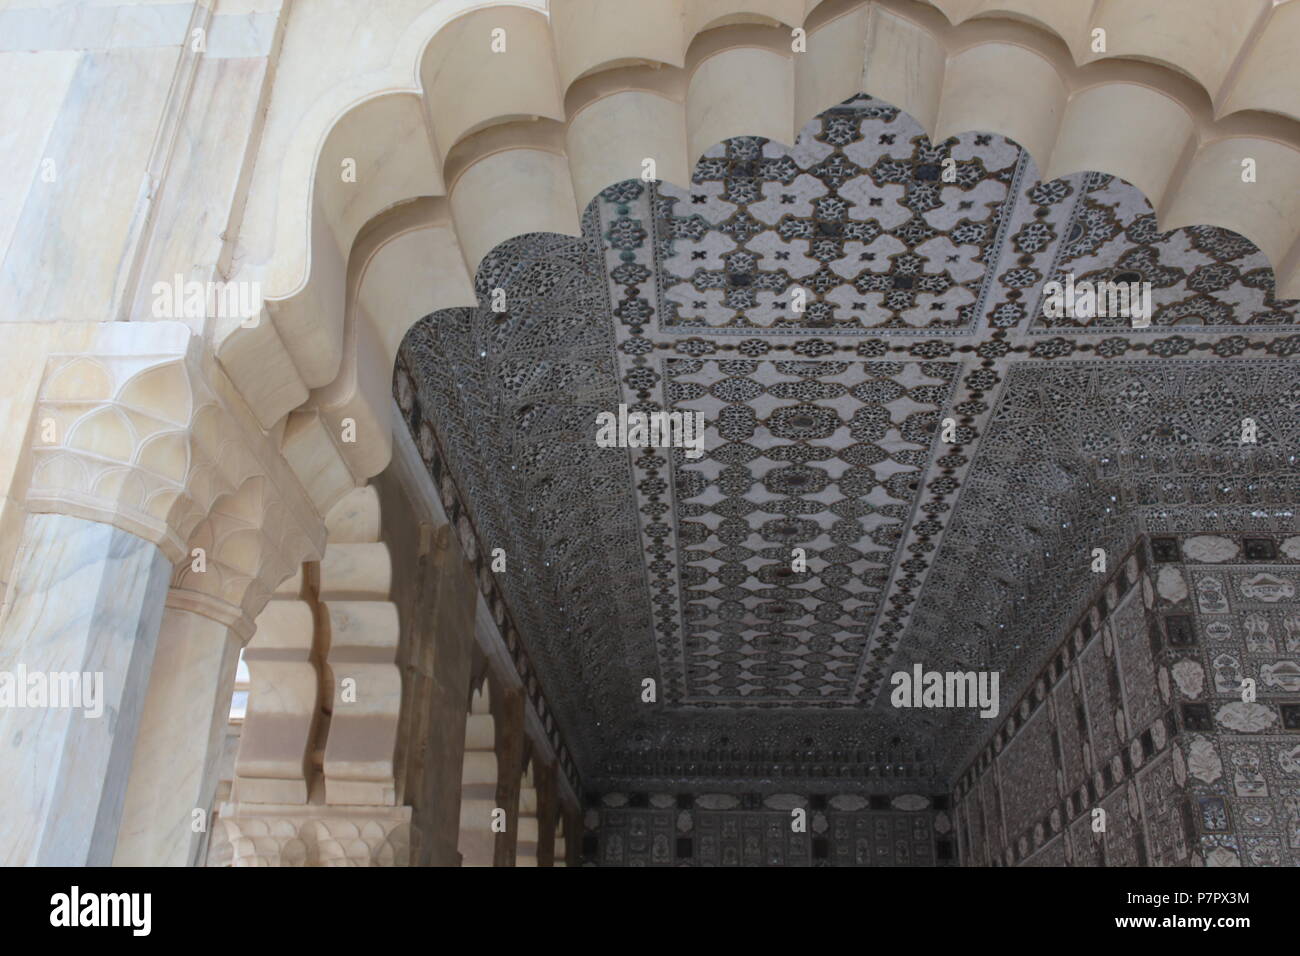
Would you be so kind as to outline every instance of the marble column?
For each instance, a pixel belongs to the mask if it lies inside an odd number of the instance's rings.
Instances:
[[[506,829],[496,834],[496,839],[493,866],[513,868],[521,830],[519,818],[521,786],[525,761],[525,698],[522,689],[509,686],[501,692],[499,702],[494,708],[498,722],[497,755],[500,772],[496,790],[497,806],[505,811]],[[529,830],[532,840],[536,839],[535,817]]]
[[[8,675],[28,675],[13,701],[0,695],[0,763],[6,768],[0,778],[0,865],[108,865],[112,859],[172,564],[155,544],[110,525],[61,514],[30,514],[21,539],[0,630],[0,682]],[[32,689],[56,675],[76,674],[94,695],[75,708],[51,694],[42,707]],[[55,680],[51,686],[68,691],[71,680]]]
[[[562,814],[557,821],[554,837],[552,860],[552,867],[567,867],[568,854],[565,833],[565,818]]]
[[[198,866],[217,783],[216,770],[227,727],[241,638],[228,624],[183,608],[167,607],[164,611],[119,835],[113,863],[118,866]]]
[[[323,521],[271,437],[263,433],[203,342],[178,322],[113,323],[72,331],[26,350],[40,372],[28,384],[31,405],[10,499],[21,519],[0,631],[0,864],[108,865],[113,862],[137,749],[152,775],[152,800],[186,802],[187,825],[197,807],[191,789],[205,775],[187,762],[206,763],[224,668],[233,652],[221,628],[172,616],[154,668],[165,605],[251,634],[252,620],[277,584],[305,560],[318,560],[324,543]],[[4,675],[21,669],[30,674],[89,672],[103,686],[102,717],[57,708],[4,706]],[[170,802],[152,804],[161,816],[133,810],[127,832],[159,849],[177,825]],[[0,521],[0,547],[13,522]],[[122,852],[144,863],[138,845]]]
[[[519,787],[515,837],[514,867],[539,867],[539,838],[538,793],[535,784],[533,770],[530,766],[521,780]]]
[[[491,712],[490,681],[485,681],[482,689],[473,693],[470,714],[465,723],[459,814],[459,839],[458,848],[462,867],[494,866],[496,835],[492,829],[493,815],[499,804],[497,797],[498,767],[496,720]]]

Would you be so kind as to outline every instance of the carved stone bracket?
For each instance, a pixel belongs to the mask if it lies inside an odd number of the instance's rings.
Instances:
[[[184,334],[153,338],[154,351],[132,355],[129,349],[49,355],[33,414],[26,505],[31,512],[65,513],[110,524],[155,543],[177,567],[168,604],[221,620],[247,640],[255,617],[277,584],[305,560],[318,560],[323,550],[325,526],[290,467],[257,423],[200,339]]]

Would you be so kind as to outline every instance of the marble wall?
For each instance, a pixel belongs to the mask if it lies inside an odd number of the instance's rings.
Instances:
[[[107,866],[112,862],[171,565],[155,545],[112,526],[62,514],[37,514],[26,520],[1,625],[0,665],[5,691],[0,697],[0,757],[6,769],[0,776],[0,866]]]

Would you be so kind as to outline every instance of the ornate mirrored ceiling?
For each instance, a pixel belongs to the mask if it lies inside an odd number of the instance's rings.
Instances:
[[[880,790],[947,785],[989,727],[972,711],[896,711],[888,705],[888,674],[919,661],[928,669],[1001,669],[1003,701],[1013,701],[1090,595],[1092,548],[1120,555],[1141,528],[1294,528],[1300,431],[1300,323],[1296,303],[1274,300],[1272,267],[1250,242],[1219,228],[1160,230],[1143,194],[1114,177],[1086,172],[1043,184],[1027,153],[1000,136],[970,132],[936,145],[906,113],[862,95],[809,123],[792,148],[754,137],[718,144],[698,164],[690,187],[630,181],[608,187],[585,211],[582,237],[530,234],[499,246],[477,272],[479,308],[440,311],[415,325],[400,352],[394,390],[405,417],[476,555],[504,549],[507,571],[481,570],[536,672],[544,708],[590,786],[853,784]],[[618,407],[702,412],[707,425],[704,458],[691,461],[678,449],[599,448],[595,415]],[[1151,283],[1151,327],[1134,329],[1131,318],[1051,318],[1043,286],[1073,280]],[[1241,444],[1241,419],[1257,423],[1257,443]],[[807,570],[791,570],[793,547],[807,554]],[[495,289],[505,290],[505,311],[492,310]],[[643,700],[644,679],[655,681],[656,700]]]

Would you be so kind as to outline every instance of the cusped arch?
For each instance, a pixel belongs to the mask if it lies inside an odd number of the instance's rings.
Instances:
[[[935,138],[974,128],[1005,135],[1026,146],[1048,176],[1085,166],[1121,176],[1148,191],[1163,226],[1217,224],[1249,237],[1275,265],[1279,297],[1300,296],[1300,110],[1234,97],[1255,67],[1252,51],[1266,49],[1259,36],[1246,38],[1216,89],[1204,86],[1224,70],[1177,59],[1201,55],[1185,44],[1165,51],[1181,72],[1159,65],[1159,52],[1124,43],[1100,56],[1077,48],[1077,25],[1060,20],[1059,5],[1035,2],[906,4],[892,0],[806,4],[783,0],[695,4],[688,15],[679,0],[643,5],[644,29],[621,51],[617,33],[582,0],[570,0],[544,23],[535,3],[466,11],[459,3],[414,20],[394,49],[418,49],[411,87],[361,92],[324,122],[318,105],[351,85],[341,82],[324,93],[280,145],[311,152],[307,182],[264,184],[258,199],[275,211],[255,243],[268,252],[265,320],[255,328],[226,329],[218,346],[226,368],[268,428],[296,408],[306,413],[286,430],[307,462],[328,440],[354,483],[383,468],[389,450],[381,443],[386,412],[373,373],[363,388],[362,366],[378,369],[397,339],[390,316],[370,316],[371,332],[354,316],[350,332],[346,258],[365,235],[364,215],[381,208],[380,219],[399,219],[421,203],[429,235],[401,234],[408,251],[422,243],[440,248],[458,298],[484,255],[522,230],[575,234],[581,210],[601,184],[640,175],[644,158],[655,159],[659,178],[686,178],[698,151],[719,140],[742,113],[746,133],[792,133],[806,117],[862,88],[909,111]],[[365,453],[344,447],[318,410],[321,399],[372,413],[377,436]],[[476,44],[465,33],[490,25],[495,14],[534,39],[494,53],[489,35]],[[503,76],[538,77],[545,62],[563,87],[509,82],[477,90],[472,81],[494,69]],[[353,184],[337,182],[336,152],[355,148],[370,172]],[[1293,1],[1260,14],[1277,33],[1300,32]],[[1089,23],[1129,36],[1118,6],[1095,4]],[[361,142],[386,135],[376,117],[400,116],[398,146]],[[785,26],[797,19],[806,25],[808,53],[792,52]],[[437,22],[438,31],[414,46],[409,32]],[[390,242],[385,236],[367,267],[377,272]],[[431,63],[455,36],[455,56]],[[1260,172],[1251,182],[1242,175],[1246,160]],[[401,187],[373,172],[391,167]],[[301,156],[290,155],[282,166],[302,170]],[[411,63],[375,73],[390,78]],[[603,143],[618,143],[612,164]],[[405,204],[397,198],[402,188],[414,190]]]

